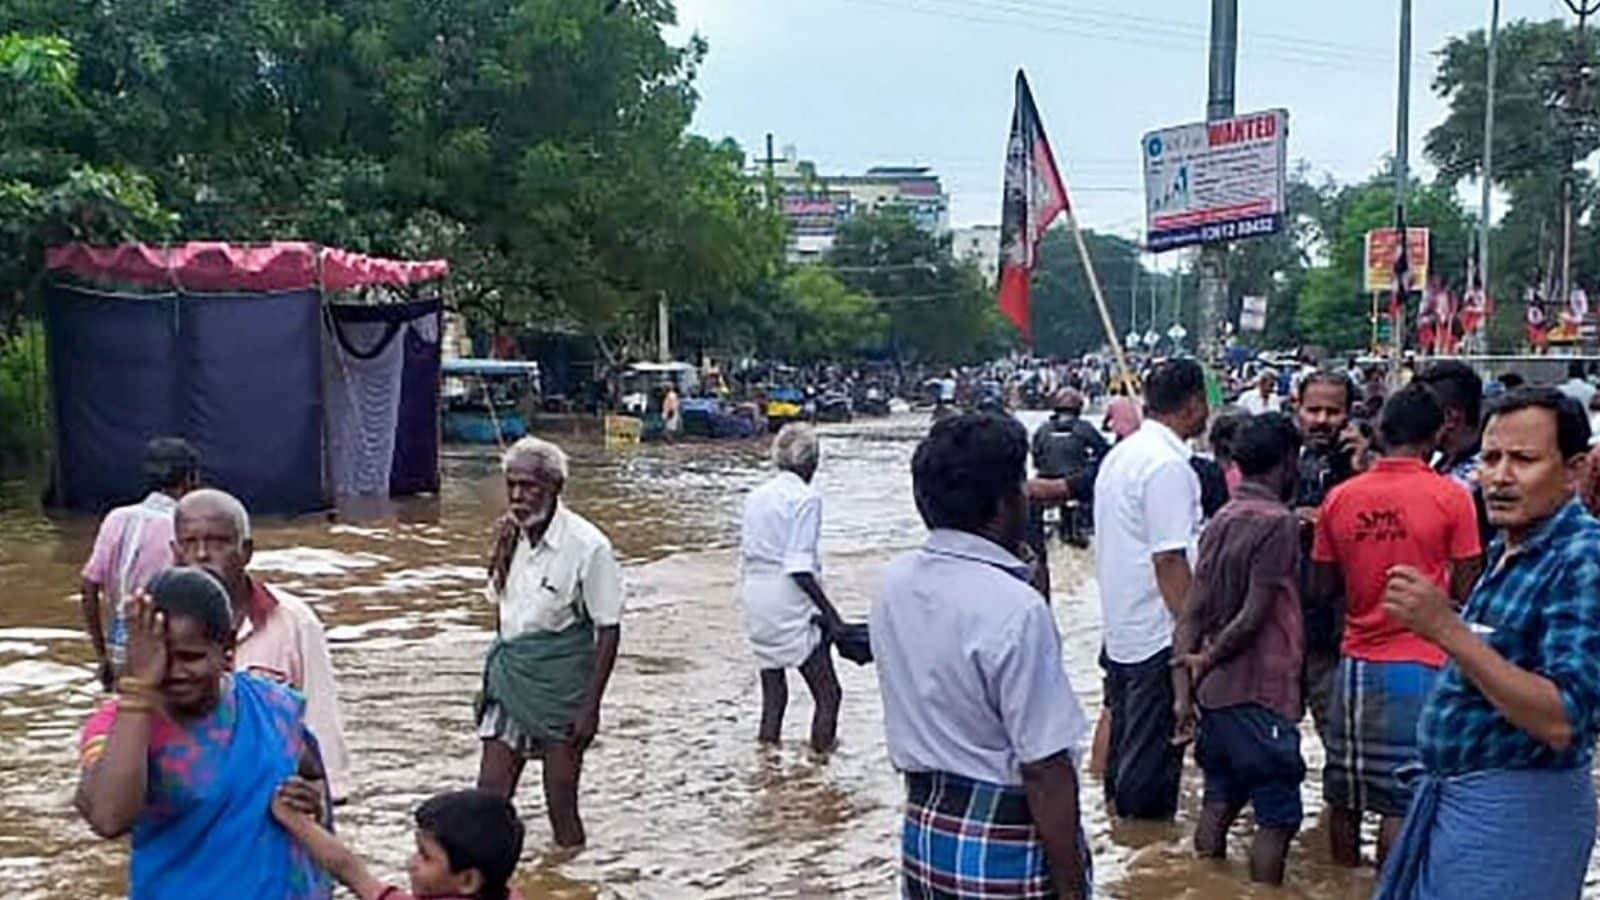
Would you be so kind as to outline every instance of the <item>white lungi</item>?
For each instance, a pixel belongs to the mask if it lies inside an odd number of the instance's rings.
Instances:
[[[811,621],[820,611],[790,575],[779,569],[746,561],[741,576],[741,592],[746,632],[759,667],[763,669],[780,669],[797,668],[809,658],[821,641],[821,629]]]

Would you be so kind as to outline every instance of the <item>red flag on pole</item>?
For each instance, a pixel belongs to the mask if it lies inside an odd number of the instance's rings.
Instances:
[[[1016,102],[1007,153],[1000,242],[1001,270],[997,302],[1001,311],[1026,338],[1030,338],[1029,281],[1037,261],[1037,247],[1047,228],[1056,217],[1070,210],[1070,202],[1023,72],[1019,70],[1016,77]]]

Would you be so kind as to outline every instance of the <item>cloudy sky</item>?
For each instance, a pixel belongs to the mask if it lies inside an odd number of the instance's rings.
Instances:
[[[1047,130],[1086,225],[1132,235],[1141,228],[1143,208],[1139,147],[1144,132],[1203,118],[1207,90],[1208,0],[679,0],[680,39],[691,30],[707,38],[711,52],[698,81],[702,99],[694,128],[711,137],[732,136],[757,158],[769,131],[778,146],[793,145],[825,173],[855,172],[877,163],[934,166],[951,194],[954,225],[998,221],[1003,152],[1012,109],[1012,79],[1017,66],[1026,69]],[[1241,0],[1237,104],[1240,113],[1281,106],[1290,110],[1290,156],[1346,182],[1368,176],[1394,145],[1399,0]],[[1449,36],[1487,25],[1490,0],[1415,0],[1411,146],[1413,165],[1419,165],[1423,135],[1445,112],[1430,88],[1438,50]],[[1502,0],[1502,20],[1552,18],[1566,13],[1562,0]]]

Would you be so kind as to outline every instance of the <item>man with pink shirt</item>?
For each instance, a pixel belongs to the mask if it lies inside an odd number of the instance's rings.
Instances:
[[[82,572],[82,616],[98,662],[97,676],[108,692],[124,662],[126,639],[123,606],[161,570],[172,565],[173,515],[179,498],[198,485],[198,453],[186,442],[178,438],[162,437],[151,440],[144,449],[143,472],[149,493],[140,503],[113,509],[101,523],[90,557]]]
[[[234,669],[281,682],[305,694],[307,725],[317,741],[335,801],[348,796],[350,763],[338,705],[337,688],[324,628],[313,610],[302,599],[253,579],[245,570],[254,552],[248,515],[240,501],[222,491],[206,489],[187,494],[177,505],[174,520],[175,538],[173,548],[179,564],[204,568],[217,577],[229,591],[235,630]]]

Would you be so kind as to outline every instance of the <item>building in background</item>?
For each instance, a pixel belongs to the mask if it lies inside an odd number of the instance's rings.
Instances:
[[[772,175],[780,194],[783,212],[789,223],[788,257],[791,262],[818,262],[833,246],[838,228],[857,215],[897,211],[905,213],[918,227],[940,239],[949,236],[949,199],[938,176],[927,166],[878,166],[858,175],[818,174],[814,163],[798,159],[796,148],[789,146],[771,162]],[[756,176],[765,175],[764,161],[751,171]]]
[[[998,284],[999,268],[1000,227],[996,225],[977,225],[952,230],[952,257],[959,262],[971,261],[977,266],[987,286],[994,287]]]

